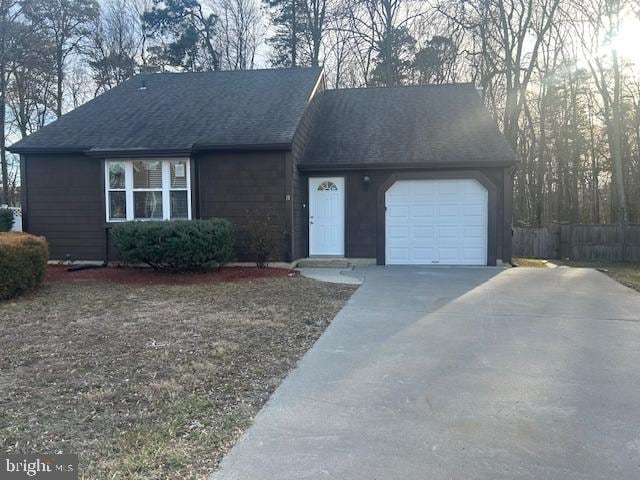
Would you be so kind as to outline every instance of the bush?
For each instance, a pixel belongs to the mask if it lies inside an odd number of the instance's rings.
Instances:
[[[12,210],[8,208],[0,208],[0,232],[7,232],[11,231],[14,223],[14,214]]]
[[[46,239],[21,232],[10,232],[8,233],[0,233],[0,300],[9,299],[40,285],[44,279],[46,272],[48,257],[48,249]]]
[[[255,259],[256,264],[258,268],[266,268],[276,245],[272,227],[269,216],[263,219],[249,224],[249,248]]]
[[[220,268],[232,258],[234,238],[232,225],[227,221],[222,219],[206,220],[145,221],[120,223],[113,226],[112,235],[114,245],[124,260],[130,263],[144,263],[157,270],[184,271],[204,270],[213,267]]]

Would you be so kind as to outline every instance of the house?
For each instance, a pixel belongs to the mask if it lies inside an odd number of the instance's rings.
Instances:
[[[49,238],[51,258],[104,259],[108,226],[125,220],[228,218],[237,228],[237,260],[251,261],[247,233],[251,224],[268,218],[277,241],[276,260],[291,261],[310,256],[324,256],[373,259],[379,264],[458,264],[491,265],[511,259],[512,172],[516,157],[496,126],[472,84],[327,90],[319,67],[246,71],[140,74],[83,105],[10,147],[21,156],[23,229]]]

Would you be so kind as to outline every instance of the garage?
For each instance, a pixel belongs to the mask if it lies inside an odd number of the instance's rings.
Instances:
[[[487,265],[488,199],[487,189],[474,179],[439,179],[437,180],[398,180],[385,192],[385,264],[390,265]]]
[[[298,205],[299,230],[304,236],[298,250],[304,255],[328,255],[324,251],[338,252],[347,259],[374,261],[378,265],[495,265],[508,263],[511,258],[511,238],[513,175],[517,158],[472,84],[464,85],[431,85],[415,87],[344,89],[325,92],[319,105],[316,127],[311,131],[298,168],[304,180],[300,191],[306,195]],[[339,191],[343,187],[344,209],[329,220],[333,230],[326,228],[312,210],[323,204],[319,200],[339,195],[334,191],[308,190],[308,182],[321,178],[334,183]],[[338,231],[332,238],[338,248],[320,249],[312,242],[322,237],[318,230]],[[342,183],[337,184],[333,178],[341,178]],[[295,200],[291,209],[296,212]]]

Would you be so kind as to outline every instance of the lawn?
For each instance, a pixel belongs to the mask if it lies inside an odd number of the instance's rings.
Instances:
[[[620,283],[635,290],[640,292],[640,264],[622,263],[581,262],[577,261],[562,261],[562,264],[573,267],[585,267],[598,269]]]
[[[317,282],[306,278],[283,276],[233,281],[173,284],[126,283],[96,279],[97,274],[80,272],[81,281],[49,280],[40,290],[15,301],[0,303],[0,405],[0,446],[3,452],[62,452],[80,454],[80,479],[205,479],[299,358],[312,345],[353,292],[355,287]]]
[[[549,268],[547,264],[546,260],[539,259],[525,258],[514,257],[512,260],[512,263],[520,267],[546,268]]]
[[[554,260],[554,263],[571,267],[580,268],[593,268],[601,271],[618,282],[628,287],[640,292],[640,264],[622,263],[584,262],[585,261]],[[513,264],[524,267],[550,268],[545,260],[524,258],[517,258],[513,257]]]

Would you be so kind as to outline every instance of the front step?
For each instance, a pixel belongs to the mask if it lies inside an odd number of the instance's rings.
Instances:
[[[345,269],[353,267],[348,260],[339,258],[307,258],[299,260],[296,264],[296,268],[338,268]]]

